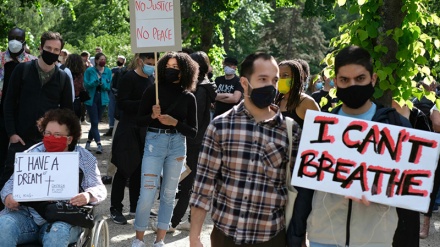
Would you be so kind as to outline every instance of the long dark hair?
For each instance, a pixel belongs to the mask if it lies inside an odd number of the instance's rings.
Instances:
[[[70,54],[67,58],[65,65],[68,69],[69,68],[72,73],[72,74],[74,77],[79,76],[83,74],[86,68],[82,60],[82,58],[80,55],[76,54]]]
[[[202,81],[206,76],[208,72],[210,64],[209,58],[208,57],[206,53],[202,51],[197,51],[197,52],[190,54],[190,56],[194,61],[198,63],[199,66],[198,81]]]
[[[190,91],[194,91],[196,86],[195,82],[198,75],[198,65],[188,54],[180,52],[179,53],[175,52],[169,52],[164,55],[158,62],[158,80],[161,84],[165,78],[166,65],[169,59],[174,58],[176,59],[179,67],[180,73],[180,83],[182,87],[186,90]]]
[[[294,111],[296,108],[300,103],[300,99],[303,87],[303,84],[305,76],[302,66],[298,61],[292,60],[285,60],[287,61],[283,61],[278,64],[279,67],[284,66],[288,66],[290,69],[292,73],[292,81],[290,89],[288,93],[289,95],[288,100],[286,105],[287,111]],[[276,102],[279,103],[284,95],[280,94]]]

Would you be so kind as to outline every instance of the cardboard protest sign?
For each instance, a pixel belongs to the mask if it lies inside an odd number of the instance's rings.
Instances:
[[[310,110],[307,111],[299,148],[292,177],[292,185],[309,188],[321,191],[360,198],[364,195],[370,201],[427,213],[429,205],[435,171],[439,157],[439,149],[440,135],[430,132],[384,124]]]
[[[13,192],[13,197],[17,202],[32,201],[65,200],[68,200],[79,193],[79,156],[77,152],[36,152],[32,153],[17,153],[15,157]]]
[[[130,19],[131,41],[131,46],[134,53],[150,52],[177,51],[181,50],[181,25],[180,4],[180,0],[130,0]]]

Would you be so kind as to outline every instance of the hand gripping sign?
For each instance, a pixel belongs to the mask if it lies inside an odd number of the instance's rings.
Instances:
[[[360,198],[364,195],[369,201],[427,213],[430,200],[429,196],[432,190],[435,170],[439,159],[439,149],[440,135],[435,133],[346,117],[309,110],[306,115],[303,131],[292,177],[292,185],[309,188],[321,191]]]

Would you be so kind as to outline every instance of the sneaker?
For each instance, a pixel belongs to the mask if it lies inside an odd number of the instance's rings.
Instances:
[[[87,140],[85,147],[86,150],[90,151],[90,148],[91,142],[88,142]]]
[[[113,128],[109,128],[109,130],[104,134],[103,135],[103,136],[110,137],[111,137],[113,132]]]
[[[158,214],[152,211],[150,211],[150,218],[153,218],[158,216]]]
[[[90,123],[86,120],[82,121],[81,123],[86,125],[90,125]]]
[[[184,221],[186,222],[182,222],[178,225],[177,225],[176,229],[179,230],[190,231],[190,222],[188,221]]]
[[[96,152],[96,154],[102,154],[103,150],[102,145],[100,144],[98,144]]]
[[[434,204],[432,212],[434,213],[438,213],[439,211],[439,205],[435,204]]]
[[[153,244],[153,247],[161,247],[165,246],[165,242],[164,244],[163,240],[162,240],[158,242]]]
[[[113,207],[110,208],[111,217],[114,223],[123,225],[127,224],[127,221],[123,214],[119,211]]]
[[[144,242],[138,239],[134,239],[136,240],[133,240],[132,245],[132,247],[144,247],[146,246]]]

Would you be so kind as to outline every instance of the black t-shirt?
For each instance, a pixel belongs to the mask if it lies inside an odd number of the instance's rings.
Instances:
[[[235,75],[232,79],[228,80],[225,79],[225,76],[216,77],[215,82],[217,86],[217,93],[229,93],[233,94],[235,91],[239,91],[243,94],[243,89],[241,85],[239,77]],[[232,103],[226,103],[218,101],[216,101],[215,106],[215,110],[214,117],[219,115],[231,109],[232,107],[240,102],[240,99],[238,102]]]
[[[329,109],[332,105],[332,103],[337,103],[339,99],[335,98],[331,98],[328,91],[325,91],[321,89],[321,90],[318,91],[313,93],[311,96],[320,107],[322,112],[329,112]],[[323,98],[324,97],[328,99],[327,104],[321,107],[320,102],[321,102],[321,98]]]

